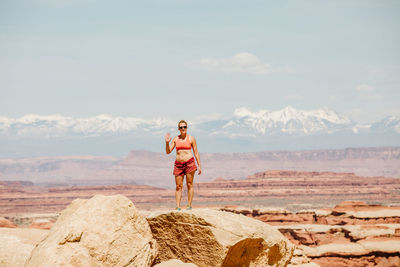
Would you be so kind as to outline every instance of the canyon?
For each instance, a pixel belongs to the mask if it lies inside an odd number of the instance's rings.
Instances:
[[[174,188],[174,179],[172,174],[174,155],[156,152],[144,151],[131,151],[126,157],[96,156],[79,156],[37,157],[31,158],[0,158],[0,181],[28,181],[36,185],[53,186],[93,185],[128,184],[146,185],[167,188]],[[200,153],[203,171],[201,175],[194,178],[199,182],[208,182],[220,177],[227,179],[245,179],[249,174],[272,169],[279,170],[302,171],[311,171],[352,172],[360,176],[371,176],[400,177],[400,147],[373,147],[371,148],[356,148],[321,150],[281,151],[250,152],[242,153],[204,153]]]
[[[201,154],[204,174],[195,177],[195,190],[194,209],[210,208],[251,217],[270,225],[280,232],[296,246],[290,265],[329,266],[400,266],[400,180],[399,176],[400,148],[365,148],[358,149],[307,151],[286,151],[247,153],[225,153]],[[174,159],[171,155],[145,151],[132,151],[126,158],[85,156],[72,156],[17,159],[0,159],[0,237],[16,235],[21,238],[31,232],[35,240],[29,241],[32,246],[53,227],[61,212],[76,199],[88,199],[99,194],[108,196],[121,194],[129,198],[145,217],[155,211],[167,212],[175,208],[174,184],[171,167]],[[186,205],[186,189],[184,189],[182,206]]]
[[[243,215],[256,219],[272,226],[290,240],[296,247],[289,266],[357,266],[399,266],[400,259],[400,179],[387,177],[368,177],[358,176],[352,173],[291,171],[287,170],[268,170],[250,175],[244,179],[232,179],[218,178],[212,181],[195,183],[194,209],[210,208]],[[17,239],[32,233],[35,240],[27,240],[29,247],[36,244],[53,226],[59,217],[60,211],[64,209],[76,199],[88,199],[96,195],[124,195],[133,201],[143,215],[147,216],[157,211],[167,212],[174,209],[174,190],[145,185],[125,184],[114,185],[60,186],[45,187],[36,185],[31,182],[3,181],[0,185],[0,237]],[[1,253],[7,248],[0,248]]]
[[[400,201],[400,179],[380,176],[374,177],[357,176],[353,173],[319,172],[291,171],[283,170],[271,170],[250,175],[244,179],[230,179],[220,178],[207,182],[195,182],[195,204],[199,206],[213,206],[245,204],[250,207],[263,206],[278,206],[293,210],[308,208],[332,207],[336,204],[348,200],[357,200],[372,204],[398,205]],[[12,181],[8,182],[2,181],[0,185],[0,214],[8,214],[56,212],[66,207],[75,198],[88,198],[96,194],[112,195],[117,194],[123,194],[132,200],[141,209],[163,208],[174,208],[174,190],[146,185],[128,184],[100,185],[74,186],[57,186],[49,187],[39,186],[29,182]],[[187,190],[184,186],[184,200]]]

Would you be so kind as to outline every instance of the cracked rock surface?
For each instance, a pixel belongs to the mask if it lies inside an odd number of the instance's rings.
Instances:
[[[187,263],[193,263],[200,267],[217,266],[285,266],[289,263],[293,253],[294,247],[281,233],[265,223],[244,216],[216,210],[206,209],[197,209],[190,211],[149,214],[147,218],[154,236],[159,246],[159,252],[156,262],[163,262],[172,259],[178,259]]]
[[[120,195],[109,196],[97,195],[88,200],[76,199],[64,210],[46,237],[36,245],[26,263],[26,267],[33,266],[151,266],[157,254],[157,244],[153,237],[146,219],[141,215],[130,200],[124,196]]]

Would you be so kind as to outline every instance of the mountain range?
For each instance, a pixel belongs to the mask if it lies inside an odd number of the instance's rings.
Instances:
[[[244,107],[235,109],[233,113],[210,118],[204,117],[200,119],[189,120],[189,133],[195,136],[202,149],[211,152],[234,152],[288,149],[309,149],[384,146],[400,146],[400,118],[395,116],[389,116],[377,122],[365,123],[358,123],[329,109],[325,108],[314,110],[300,110],[289,106],[277,111],[259,110],[254,112]],[[167,131],[177,135],[176,122],[170,119],[160,118],[147,119],[134,117],[118,117],[107,115],[102,115],[86,118],[75,118],[58,115],[44,116],[30,114],[18,118],[0,117],[0,145],[2,149],[0,156],[21,156],[60,155],[81,153],[90,154],[112,154],[122,155],[132,149],[144,149],[152,151],[159,151],[164,149],[163,136]]]

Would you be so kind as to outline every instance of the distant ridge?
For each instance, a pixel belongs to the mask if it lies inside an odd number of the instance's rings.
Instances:
[[[188,118],[189,124],[189,133],[195,136],[202,151],[213,152],[236,152],[278,150],[295,150],[358,147],[400,146],[400,118],[395,116],[389,116],[377,122],[365,123],[358,123],[327,108],[312,110],[300,110],[289,106],[280,110],[274,111],[265,110],[251,111],[246,107],[236,108],[232,114],[208,117],[204,115],[201,120]],[[154,151],[162,151],[164,147],[164,135],[167,131],[174,135],[178,134],[175,120],[164,118],[145,119],[134,117],[118,117],[107,115],[101,115],[85,118],[75,118],[57,115],[45,116],[31,114],[16,119],[0,116],[0,157],[55,155],[71,155],[82,154],[122,156],[126,154],[130,148]]]
[[[208,130],[210,134],[223,133],[232,137],[240,131],[251,129],[251,133],[271,135],[279,133],[301,134],[330,133],[341,130],[350,130],[356,133],[367,130],[394,131],[400,135],[400,118],[395,116],[388,116],[379,121],[365,124],[358,123],[327,108],[312,110],[301,110],[288,106],[280,110],[275,111],[261,110],[253,112],[244,107],[238,108],[230,115],[222,116],[218,119],[204,119],[190,123],[195,129]],[[151,134],[160,130],[175,128],[176,121],[170,119],[162,118],[147,119],[134,117],[113,116],[104,114],[92,117],[82,118],[76,118],[58,115],[43,116],[34,114],[29,114],[18,118],[0,117],[0,134],[18,136],[57,137],[72,134],[87,136],[97,136],[107,134],[117,134],[147,132]]]
[[[71,185],[105,185],[125,183],[141,185],[147,185],[168,188],[174,188],[173,165],[174,155],[168,155],[164,153],[139,150],[132,150],[124,158],[86,156],[44,157],[22,158],[0,158],[0,180],[14,181],[25,180],[44,185],[66,184]],[[200,153],[203,169],[202,175],[196,175],[196,182],[205,182],[214,180],[219,177],[225,179],[244,179],[255,173],[274,170],[353,173],[359,176],[380,176],[400,178],[400,147],[371,147],[369,148],[357,148],[318,150],[288,151],[273,151],[234,153]]]

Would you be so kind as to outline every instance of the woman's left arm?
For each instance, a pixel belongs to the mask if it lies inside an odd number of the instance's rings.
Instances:
[[[201,167],[200,158],[197,147],[196,139],[192,136],[191,135],[192,139],[192,144],[194,155],[196,159],[198,167],[198,173],[200,176],[201,172]]]

